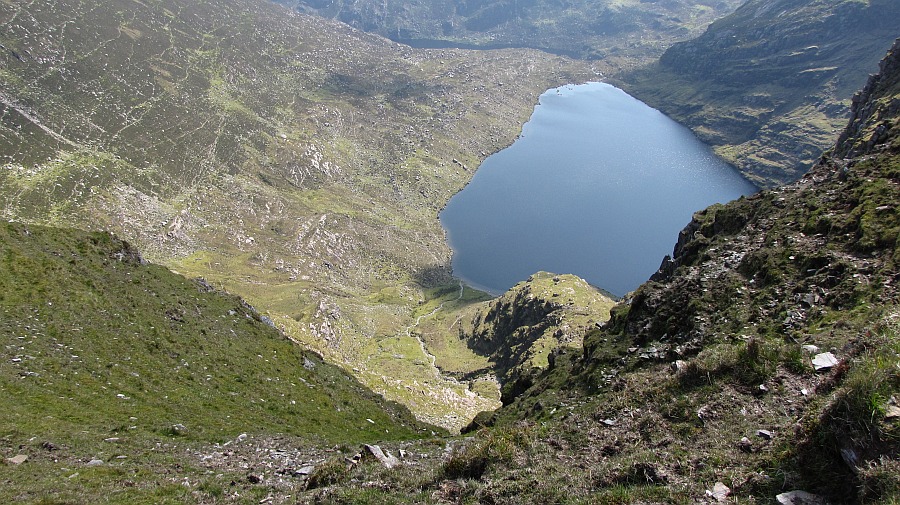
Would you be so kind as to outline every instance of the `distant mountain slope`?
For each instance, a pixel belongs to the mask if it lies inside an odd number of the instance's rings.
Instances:
[[[415,361],[427,359],[417,342],[402,331],[428,287],[449,282],[449,249],[436,213],[468,180],[481,159],[513,141],[544,89],[593,75],[585,65],[534,51],[417,51],[332,21],[298,14],[264,0],[60,1],[0,2],[0,210],[7,219],[113,231],[133,242],[149,258],[244,296],[292,336],[354,369],[363,380],[395,398],[417,403],[418,413],[436,420],[450,412],[486,408],[456,383],[413,384],[421,372]],[[392,375],[399,383],[385,386],[382,376]]]
[[[438,44],[489,47],[530,47],[587,59],[642,59],[656,56],[673,42],[689,37],[714,20],[730,12],[739,5],[740,0],[668,0],[662,1],[614,0],[591,1],[581,0],[440,0],[388,1],[356,0],[348,1],[326,0],[276,0],[298,10],[340,20],[360,29],[380,34],[394,40]]]
[[[865,81],[865,75],[878,63],[878,57],[900,34],[900,3],[890,0],[749,0],[732,14],[714,22],[699,38],[673,45],[661,56],[658,64],[622,77],[628,90],[691,128],[705,141],[715,146],[718,153],[735,164],[753,181],[764,187],[796,180],[810,167],[821,151],[833,142],[834,133],[845,123],[850,97]]]
[[[410,438],[430,433],[404,407],[384,401],[337,367],[306,351],[266,324],[258,313],[237,297],[216,292],[202,282],[190,281],[158,265],[146,264],[132,246],[109,235],[20,224],[2,224],[0,234],[0,457],[29,456],[21,466],[0,464],[0,495],[4,502],[81,501],[86,488],[90,502],[122,485],[109,483],[109,472],[141,482],[129,495],[134,499],[154,493],[143,473],[181,473],[195,479],[199,462],[175,449],[178,445],[195,448],[230,440],[245,432],[253,437],[283,435],[303,444],[328,444]],[[158,482],[159,489],[184,490],[180,478]],[[98,469],[85,465],[96,458]],[[127,502],[127,492],[117,500]]]

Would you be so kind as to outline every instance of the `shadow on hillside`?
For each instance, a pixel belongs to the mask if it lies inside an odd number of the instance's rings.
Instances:
[[[454,281],[450,267],[443,265],[429,265],[413,272],[413,278],[415,282],[424,288],[431,288],[453,283]]]

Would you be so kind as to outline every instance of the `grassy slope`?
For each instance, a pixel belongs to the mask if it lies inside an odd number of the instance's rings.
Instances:
[[[214,291],[153,264],[143,264],[133,247],[104,233],[92,233],[5,223],[0,230],[0,337],[3,343],[0,370],[0,448],[3,459],[22,453],[31,458],[21,466],[0,465],[0,499],[8,502],[75,501],[107,494],[115,502],[182,500],[191,495],[191,486],[181,486],[181,480],[205,475],[200,460],[184,453],[231,440],[243,432],[255,437],[282,434],[301,446],[412,438],[429,432],[404,407],[388,404],[335,366],[306,351],[260,320],[260,316],[239,298]],[[92,458],[104,461],[103,466],[85,467]]]
[[[895,19],[900,15],[900,6],[891,0],[857,1],[750,0],[732,14],[713,23],[701,37],[668,48],[658,63],[620,76],[627,90],[691,128],[705,141],[715,147],[718,154],[733,163],[754,182],[763,187],[771,187],[796,180],[814,163],[819,153],[833,142],[834,135],[845,123],[851,95],[860,88],[882,54],[898,35]]]
[[[4,216],[26,221],[113,231],[135,243],[147,257],[249,299],[294,338],[353,369],[362,381],[397,400],[425,399],[416,413],[435,422],[458,410],[472,415],[485,406],[452,382],[415,383],[426,356],[405,332],[427,290],[449,282],[449,252],[436,213],[467,182],[480,159],[511,142],[545,88],[593,76],[584,65],[533,51],[415,51],[337,23],[291,13],[274,4],[256,0],[135,2],[115,1],[0,3],[2,37],[0,154],[4,164],[0,179]],[[383,383],[386,374],[398,382]]]

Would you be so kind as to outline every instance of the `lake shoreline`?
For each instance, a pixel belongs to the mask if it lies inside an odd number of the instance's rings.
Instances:
[[[554,87],[541,95],[530,119],[524,125],[515,143],[485,158],[465,187],[446,203],[439,216],[453,254],[451,264],[453,276],[489,294],[503,292],[538,270],[577,274],[598,288],[621,298],[655,273],[665,255],[670,253],[678,232],[690,221],[692,214],[710,205],[754,193],[759,190],[682,126],[615,87],[600,81]],[[621,242],[627,253],[607,268],[632,271],[626,276],[611,270],[609,283],[595,266],[617,256],[608,243]],[[483,199],[476,210],[462,211],[468,216],[455,216],[460,200],[464,205],[474,191]],[[533,254],[551,259],[568,254],[582,257],[549,264],[540,259],[521,261],[515,256]],[[654,205],[659,216],[645,223],[631,215]],[[655,227],[656,235],[629,245],[629,236]],[[506,269],[513,262],[519,273],[507,275],[502,282],[492,269]],[[595,226],[600,221],[625,221],[634,229],[611,227]],[[632,255],[642,256],[637,269],[627,263]],[[554,233],[561,228],[582,228],[568,235]],[[496,185],[493,190],[476,189],[485,182]],[[499,200],[504,203],[494,208],[485,203]],[[593,258],[592,247],[606,252]],[[512,212],[503,207],[520,205],[524,206]],[[617,193],[621,192],[632,195],[623,201]],[[655,220],[666,220],[665,226],[656,227]],[[632,163],[624,168],[612,166],[621,162]],[[551,176],[539,173],[542,163]],[[527,185],[532,178],[541,191]],[[625,145],[637,139],[645,144]],[[488,173],[506,170],[505,176]],[[494,266],[475,265],[483,260]],[[485,228],[485,220],[494,222]]]

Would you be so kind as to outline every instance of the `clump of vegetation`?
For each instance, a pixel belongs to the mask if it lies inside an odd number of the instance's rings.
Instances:
[[[481,431],[475,439],[455,449],[451,456],[442,466],[442,474],[445,479],[481,479],[490,468],[502,468],[507,471],[519,458],[523,457],[533,440],[533,434],[530,428],[526,426],[514,426]]]
[[[317,466],[306,482],[306,489],[310,490],[344,483],[350,479],[351,471],[350,466],[344,457],[336,457],[327,460],[323,463]]]

